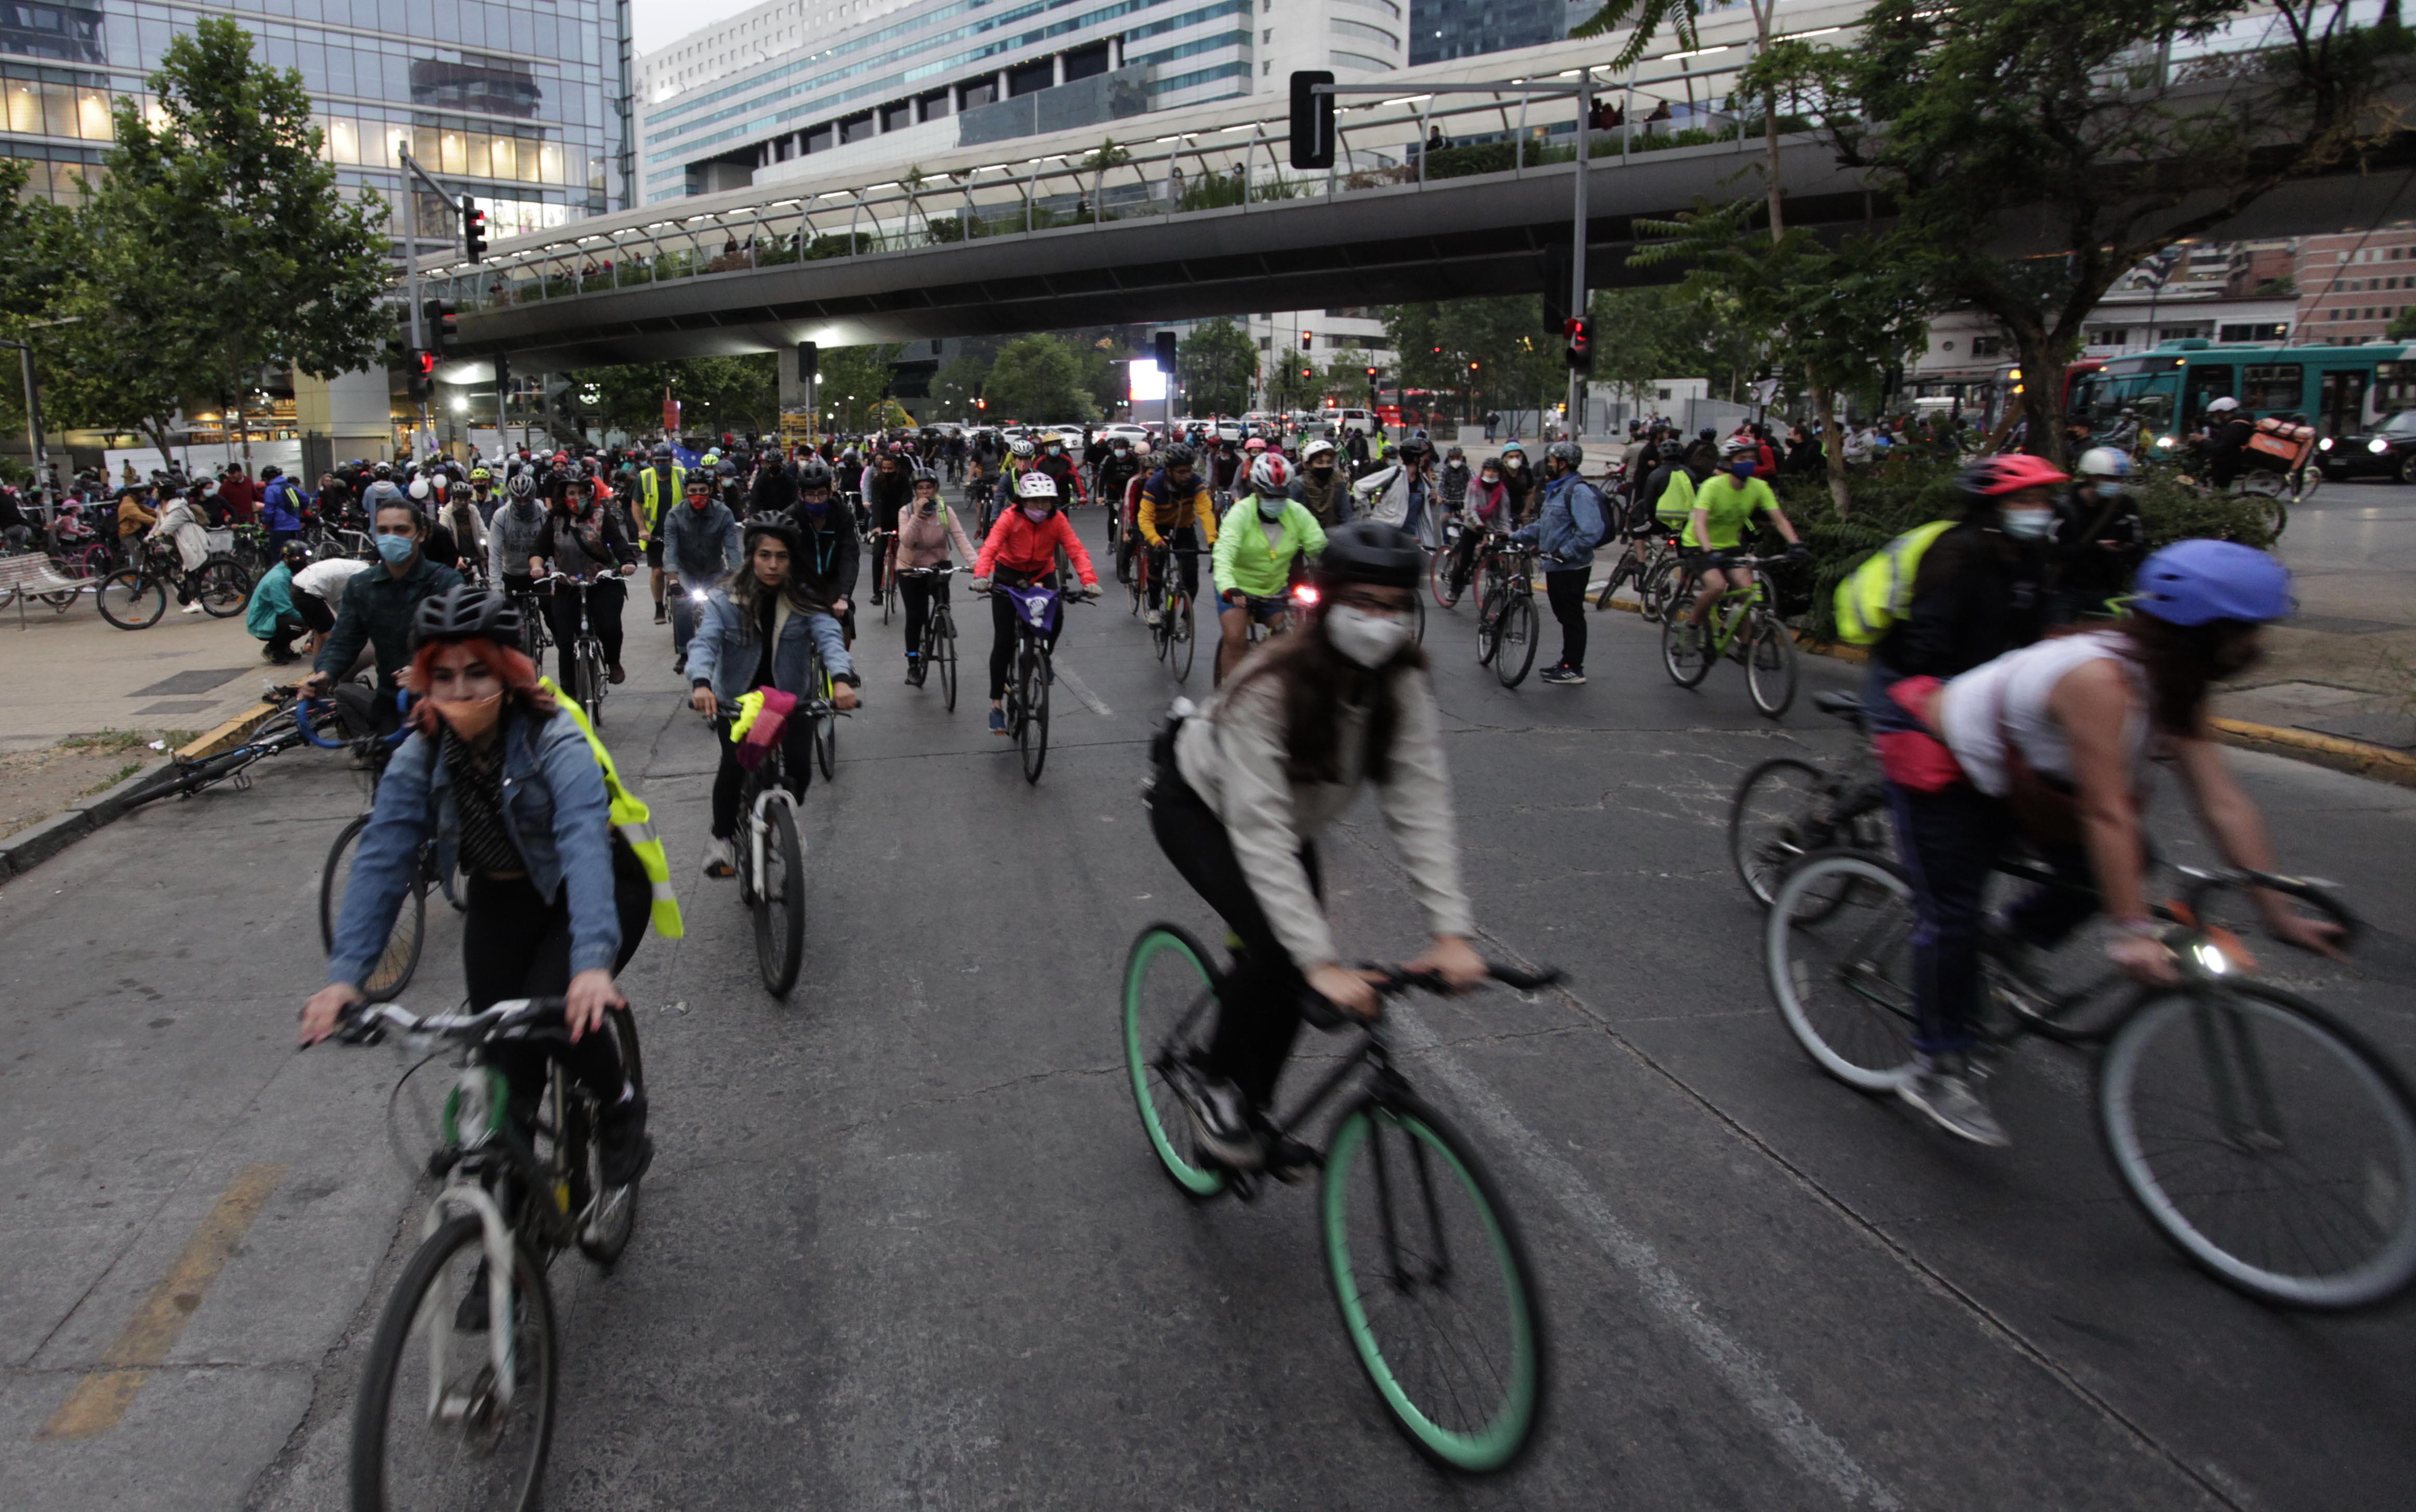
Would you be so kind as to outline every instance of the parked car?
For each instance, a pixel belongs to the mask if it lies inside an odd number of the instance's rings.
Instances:
[[[2416,410],[2403,410],[2392,415],[2374,430],[2322,439],[2318,442],[2318,461],[2327,481],[2357,477],[2387,477],[2401,483],[2416,482]]]

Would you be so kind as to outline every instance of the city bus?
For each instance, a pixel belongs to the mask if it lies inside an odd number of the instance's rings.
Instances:
[[[2303,413],[2321,437],[2364,432],[2393,413],[2416,406],[2416,356],[2408,343],[2381,343],[2349,346],[2275,346],[2190,339],[2167,342],[2145,354],[2109,358],[2100,370],[2084,375],[2073,390],[2071,411],[2088,416],[2100,433],[2112,430],[2124,408],[2137,411],[2144,436],[2177,438],[2201,427],[2205,405],[2217,397],[2232,397],[2254,417]]]

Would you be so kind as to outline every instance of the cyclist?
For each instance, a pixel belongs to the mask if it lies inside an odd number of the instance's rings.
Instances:
[[[1322,436],[1305,443],[1300,454],[1301,466],[1291,486],[1290,496],[1308,508],[1322,528],[1330,530],[1352,518],[1350,478],[1337,465],[1337,453],[1334,442]]]
[[[2107,954],[2134,980],[2154,987],[2178,980],[2149,908],[2141,805],[2151,754],[2167,756],[2211,841],[2232,865],[2269,872],[2274,866],[2258,812],[2227,769],[2206,721],[2210,686],[2238,676],[2258,658],[2260,626],[2292,610],[2288,570],[2264,552],[2235,543],[2193,538],[2162,549],[2142,565],[2131,613],[2115,625],[2052,639],[2001,656],[1943,685],[1908,680],[1897,692],[1953,755],[1944,774],[1889,784],[1898,840],[1913,888],[1917,925],[1912,938],[1918,1070],[1900,1095],[1942,1127],[1973,1142],[2001,1147],[2008,1140],[1972,1084],[1966,1057],[1974,1045],[1982,950],[1998,949],[2017,959],[2055,943],[2102,905],[2118,929]],[[2018,835],[2070,885],[2046,885],[1994,923],[1984,918],[1982,900],[1993,865]],[[2268,932],[2291,945],[2329,951],[2338,930],[2295,913],[2280,896],[2259,890],[2255,898]]]
[[[1140,485],[1135,522],[1147,549],[1143,561],[1142,584],[1146,624],[1155,627],[1163,614],[1158,603],[1170,549],[1185,594],[1197,597],[1199,548],[1203,543],[1213,548],[1217,542],[1217,522],[1208,485],[1196,472],[1192,449],[1179,444],[1168,449],[1162,465]]]
[[[927,671],[921,654],[924,623],[934,598],[944,603],[947,594],[946,579],[897,578],[898,570],[933,567],[949,563],[951,544],[968,565],[976,560],[976,552],[957,518],[940,499],[940,476],[927,466],[916,466],[913,478],[913,506],[900,516],[891,548],[893,554],[890,570],[904,604],[904,630],[909,685],[921,686]]]
[[[547,511],[537,498],[533,473],[523,470],[512,473],[506,487],[506,502],[495,510],[488,528],[490,582],[509,595],[524,595],[533,592],[532,559],[538,556],[537,545],[547,524]]]
[[[208,555],[206,527],[200,505],[188,494],[167,493],[149,534],[151,539],[171,544],[178,555],[180,569],[177,579],[177,594],[185,614],[204,612],[195,575]]]
[[[898,516],[913,495],[913,470],[903,454],[894,446],[880,453],[865,475],[863,496],[868,519],[868,531],[876,551],[873,560],[871,603],[880,604],[886,582],[889,539],[898,528]]]
[[[750,520],[745,530],[745,567],[708,595],[687,658],[691,706],[711,717],[718,701],[733,701],[753,688],[770,686],[799,699],[810,697],[808,639],[832,677],[834,707],[855,708],[857,678],[838,621],[795,567],[807,551],[797,529],[785,516]],[[718,768],[712,795],[712,830],[702,868],[705,874],[723,878],[735,875],[735,836],[744,774],[728,731],[722,729]],[[810,760],[811,722],[792,718],[783,728],[787,766],[793,783],[802,784]]]
[[[473,567],[485,566],[490,557],[485,521],[477,508],[472,485],[464,481],[454,481],[447,487],[445,504],[437,522],[453,538],[459,554],[453,565],[467,574]]]
[[[1112,511],[1125,497],[1127,483],[1146,471],[1142,457],[1136,455],[1127,437],[1119,434],[1108,438],[1106,454],[1098,463],[1095,473],[1095,491],[1099,501]],[[1110,512],[1109,531],[1111,545],[1117,522],[1115,515]]]
[[[845,640],[852,644],[854,632],[852,597],[859,568],[860,550],[853,512],[836,497],[836,479],[829,466],[809,459],[799,470],[797,505],[786,519],[798,537],[798,552],[792,567],[792,575],[819,607],[838,620]]]
[[[349,736],[391,733],[400,721],[397,697],[412,649],[412,629],[420,601],[462,584],[459,572],[427,560],[420,552],[424,527],[419,511],[405,500],[395,497],[379,506],[370,519],[380,567],[357,572],[344,582],[335,621],[301,688],[310,696],[324,696],[338,679],[346,679],[366,647],[373,652],[377,676],[374,692],[348,680],[333,693],[340,725]]]
[[[638,537],[644,544],[655,607],[655,624],[664,623],[667,616],[661,543],[657,534],[662,510],[683,494],[687,470],[676,463],[672,447],[668,441],[657,443],[652,449],[649,465],[640,475],[636,501]]]
[[[1054,431],[1043,434],[1034,467],[1049,476],[1057,484],[1058,497],[1063,507],[1069,507],[1076,503],[1087,501],[1078,468],[1073,459],[1066,454],[1063,436]]]
[[[1217,982],[1218,1014],[1200,1081],[1184,1089],[1201,1148],[1230,1165],[1297,1180],[1314,1163],[1298,1145],[1268,1142],[1265,1111],[1299,1026],[1299,997],[1308,989],[1360,1018],[1377,1018],[1380,999],[1367,979],[1343,966],[1323,915],[1316,838],[1372,779],[1432,939],[1410,969],[1437,972],[1454,987],[1481,980],[1486,967],[1467,942],[1474,924],[1462,885],[1450,782],[1441,753],[1439,710],[1412,632],[1412,601],[1425,563],[1413,538],[1394,527],[1366,521],[1338,527],[1315,565],[1321,609],[1303,631],[1286,638],[1158,740],[1147,799],[1154,834],[1169,860],[1242,940],[1232,969]]]
[[[1288,612],[1291,576],[1324,549],[1327,536],[1308,508],[1288,497],[1289,468],[1281,458],[1266,454],[1255,462],[1247,480],[1250,490],[1229,509],[1214,534],[1213,576],[1220,605],[1220,634],[1216,678],[1219,685],[1246,652],[1250,619],[1270,622]]]
[[[2053,585],[2046,608],[2046,620],[2057,625],[2110,613],[2109,601],[2128,590],[2135,567],[2144,552],[2147,537],[2144,520],[2126,485],[2133,467],[2128,455],[2106,446],[2089,449],[2079,457],[2075,482],[2056,502],[2054,532],[2046,578]]]
[[[627,593],[620,579],[635,573],[639,553],[623,532],[617,514],[609,506],[603,478],[571,477],[557,507],[550,510],[533,551],[530,569],[533,576],[551,570],[585,582],[584,592],[554,590],[548,610],[557,648],[559,683],[568,688],[574,684],[575,653],[583,602],[584,618],[601,646],[611,684],[619,684],[627,678],[621,660],[624,638],[623,614]]]
[[[1561,686],[1580,686],[1586,681],[1583,667],[1588,642],[1585,597],[1596,547],[1608,532],[1608,506],[1596,490],[1581,476],[1582,450],[1575,441],[1554,441],[1545,449],[1546,480],[1536,522],[1513,534],[1513,541],[1536,547],[1544,571],[1548,601],[1563,633],[1562,658],[1540,674],[1544,682]]]
[[[503,500],[494,488],[492,473],[487,465],[481,463],[471,468],[468,479],[472,490],[474,506],[479,513],[482,522],[490,522]]]
[[[986,593],[993,585],[1058,587],[1057,560],[1061,552],[1071,561],[1085,592],[1096,592],[1097,579],[1088,553],[1060,508],[1055,479],[1036,469],[1023,473],[1017,481],[1018,507],[1003,513],[982,543],[974,567],[974,590]],[[993,642],[989,658],[989,731],[1002,737],[1008,734],[1004,707],[1005,682],[1017,638],[1018,613],[1007,594],[991,594]],[[1063,617],[1048,634],[1048,645],[1052,651],[1063,627]]]
[[[518,612],[501,593],[455,583],[416,606],[410,681],[421,698],[410,716],[414,730],[386,764],[370,820],[358,839],[329,955],[326,985],[305,1005],[300,1037],[305,1045],[327,1037],[344,1008],[364,1002],[361,985],[385,945],[425,844],[434,840],[440,874],[467,873],[461,942],[466,992],[473,1012],[515,997],[563,996],[569,1046],[560,1052],[566,1069],[599,1100],[603,1186],[596,1212],[607,1211],[651,1161],[644,1096],[628,1081],[614,1036],[600,1032],[608,1008],[627,1005],[614,978],[635,953],[654,907],[654,888],[633,842],[618,829],[602,766],[583,727],[540,685],[536,669],[518,649]],[[546,1051],[508,1040],[494,1049],[516,1100],[533,1103],[540,1094]]]
[[[697,619],[697,600],[727,579],[745,560],[740,527],[730,505],[714,498],[710,481],[699,474],[686,479],[684,505],[667,511],[657,527],[667,574],[675,655],[674,671],[684,671]]]
[[[1790,546],[1790,556],[1808,559],[1809,551],[1778,504],[1769,483],[1757,476],[1758,444],[1745,437],[1733,437],[1721,446],[1724,472],[1703,482],[1695,491],[1686,527],[1682,536],[1682,566],[1697,576],[1695,599],[1677,633],[1699,644],[1714,603],[1729,587],[1744,589],[1751,585],[1750,573],[1723,567],[1724,553],[1738,550],[1745,528],[1755,514],[1763,512]]]
[[[1529,499],[1535,487],[1535,478],[1532,473],[1521,443],[1514,439],[1502,444],[1499,456],[1504,486],[1509,494],[1512,513],[1508,523],[1524,523],[1531,516]]]

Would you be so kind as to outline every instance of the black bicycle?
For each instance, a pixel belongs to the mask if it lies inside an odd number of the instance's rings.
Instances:
[[[1179,682],[1185,681],[1194,662],[1197,643],[1196,611],[1192,594],[1182,585],[1174,559],[1178,548],[1166,544],[1147,549],[1135,597],[1147,596],[1158,618],[1149,627],[1156,656],[1167,664]]]
[[[609,685],[609,664],[588,612],[587,593],[603,582],[622,581],[617,577],[591,580],[556,572],[537,582],[553,593],[573,593],[578,606],[577,627],[571,642],[571,688],[567,690],[584,713],[592,728],[602,728],[601,711]]]
[[[957,634],[946,589],[957,569],[953,564],[940,567],[900,569],[898,577],[918,579],[930,582],[932,590],[920,646],[921,669],[917,676],[917,686],[938,669],[946,710],[952,714],[957,704],[958,684]]]
[[[1767,759],[1747,772],[1732,798],[1729,822],[1729,848],[1733,866],[1751,895],[1764,907],[1771,905],[1789,870],[1807,854],[1841,847],[1880,855],[1894,854],[1893,831],[1885,784],[1869,754],[1868,742],[1857,740],[1853,764],[1843,775],[1789,756]],[[1847,722],[1859,735],[1866,727],[1860,695],[1835,689],[1815,695],[1815,707]]]
[[[1380,1022],[1349,1019],[1312,993],[1304,1013],[1320,1029],[1357,1031],[1336,1066],[1276,1123],[1287,1139],[1355,1081],[1358,1091],[1334,1125],[1323,1155],[1318,1222],[1344,1331],[1388,1414],[1421,1454],[1452,1470],[1482,1474],[1506,1469],[1532,1440],[1547,1391],[1546,1321],[1523,1238],[1503,1197],[1468,1141],[1412,1090]],[[1121,1032],[1128,1078],[1146,1136],[1162,1170],[1188,1198],[1201,1202],[1230,1191],[1248,1201],[1260,1190],[1260,1173],[1236,1171],[1196,1150],[1190,1136],[1185,1088],[1200,1075],[1220,976],[1202,945],[1179,926],[1160,922],[1143,929],[1127,956]],[[1380,967],[1379,994],[1446,990],[1438,976]],[[1493,979],[1524,991],[1541,989],[1561,976],[1488,964]]]
[[[1065,604],[1087,602],[1090,596],[1079,590],[1067,592],[1037,584],[1015,585],[999,583],[989,590],[1008,594],[1016,612],[1018,640],[1004,699],[1009,735],[1016,741],[1027,784],[1035,784],[1046,764],[1049,726],[1049,703],[1054,675],[1048,634]]]
[[[208,757],[189,758],[179,753],[137,794],[136,808],[169,797],[186,798],[222,783],[229,783],[238,792],[252,786],[248,769],[260,761],[307,744],[339,749],[343,742],[325,736],[337,727],[333,705],[319,701],[297,698],[291,688],[264,689],[264,699],[282,706],[258,726],[248,740],[226,751]]]
[[[164,615],[170,590],[194,596],[212,618],[226,618],[244,611],[252,584],[249,577],[230,554],[212,553],[188,574],[182,567],[179,553],[172,541],[146,541],[133,564],[107,575],[96,591],[96,605],[104,620],[118,628],[131,630],[147,628]]]
[[[371,1003],[390,1002],[400,995],[415,976],[425,945],[427,898],[439,889],[458,912],[465,905],[464,887],[459,878],[439,875],[436,842],[432,837],[421,842],[413,875],[385,945],[360,988]],[[322,871],[319,898],[319,915],[324,951],[332,952],[334,929],[341,911],[356,843],[372,817],[376,788],[387,762],[411,731],[407,720],[390,734],[363,736],[349,742],[367,774],[369,804],[341,829],[331,845]],[[315,740],[314,745],[332,746],[340,743]]]
[[[806,922],[804,847],[794,818],[795,798],[790,789],[784,740],[774,740],[763,748],[758,764],[747,773],[740,793],[747,842],[737,859],[740,901],[753,913],[759,969],[766,988],[775,997],[785,997],[793,985],[801,965]],[[739,703],[718,700],[715,720],[725,732],[742,712]],[[808,760],[794,779],[800,792],[810,784],[813,764]],[[800,701],[789,718],[812,718],[811,700]]]
[[[1480,597],[1477,635],[1479,665],[1490,665],[1503,688],[1517,688],[1526,677],[1535,655],[1537,617],[1533,606],[1532,587],[1534,548],[1511,541],[1507,537],[1488,537],[1479,567]]]

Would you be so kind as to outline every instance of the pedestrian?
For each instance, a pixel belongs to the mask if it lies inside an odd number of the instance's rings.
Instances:
[[[1484,414],[1485,439],[1489,444],[1496,440],[1500,422],[1500,416],[1497,411],[1488,410]]]
[[[228,464],[219,483],[219,498],[225,510],[228,521],[233,523],[249,523],[253,521],[260,491],[248,474],[245,464],[238,461]]]
[[[288,540],[281,549],[279,559],[254,586],[246,610],[246,630],[264,643],[263,656],[275,666],[287,666],[299,658],[293,643],[311,628],[294,606],[293,593],[294,573],[310,563],[309,551],[299,540]]]
[[[1545,575],[1548,600],[1563,635],[1561,660],[1540,673],[1543,681],[1558,686],[1578,686],[1586,682],[1583,667],[1589,639],[1584,602],[1596,549],[1608,532],[1606,507],[1598,491],[1581,476],[1582,448],[1573,441],[1556,441],[1545,449],[1546,478],[1535,522],[1513,534],[1513,540],[1536,547]]]

